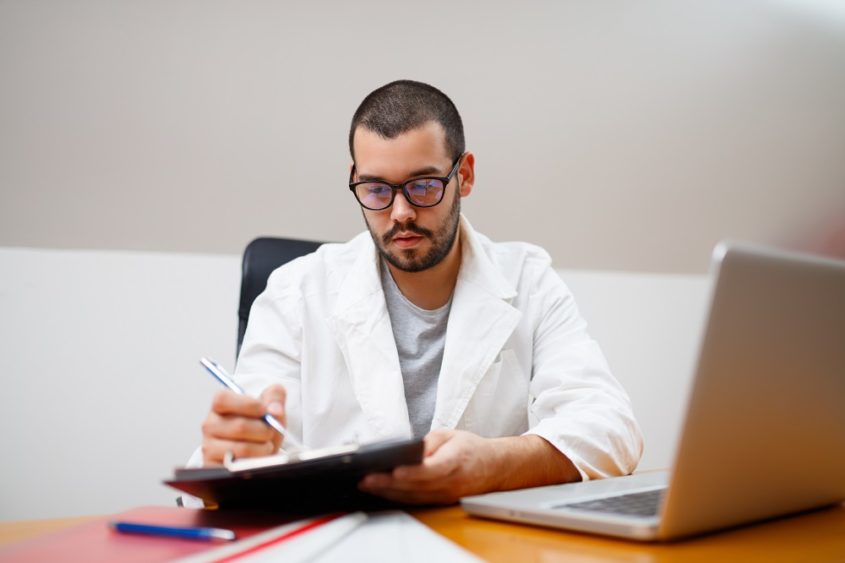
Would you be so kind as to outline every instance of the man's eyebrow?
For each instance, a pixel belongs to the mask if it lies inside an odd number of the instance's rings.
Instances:
[[[420,169],[415,170],[410,173],[409,177],[417,177],[427,175],[435,175],[440,176],[441,172],[439,168],[434,166],[428,166]]]
[[[413,171],[408,175],[407,179],[411,179],[417,177],[435,175],[433,176],[441,177],[442,173],[438,167],[432,166],[427,166]],[[357,174],[358,181],[385,182],[387,181],[382,178],[377,176],[364,174]]]

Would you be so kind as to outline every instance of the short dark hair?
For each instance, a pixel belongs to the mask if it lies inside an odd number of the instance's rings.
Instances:
[[[455,104],[442,92],[433,86],[420,82],[409,80],[397,80],[381,87],[372,92],[361,102],[352,119],[349,135],[349,150],[354,161],[353,141],[356,129],[360,126],[372,131],[385,138],[392,139],[401,134],[416,128],[430,121],[436,121],[445,129],[446,149],[454,162],[465,152],[465,142],[462,121]]]

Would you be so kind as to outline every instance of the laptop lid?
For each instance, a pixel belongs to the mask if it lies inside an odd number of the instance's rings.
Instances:
[[[845,498],[845,262],[737,244],[720,244],[713,253],[718,273],[694,382],[658,533],[659,537],[672,538],[830,504]]]

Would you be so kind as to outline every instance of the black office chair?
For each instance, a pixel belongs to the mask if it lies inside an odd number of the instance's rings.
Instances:
[[[244,251],[242,267],[242,281],[238,314],[239,321],[237,341],[236,358],[239,354],[247,324],[251,307],[256,297],[265,289],[269,275],[277,268],[296,258],[310,253],[316,250],[322,243],[314,241],[267,237],[260,237],[249,243]]]

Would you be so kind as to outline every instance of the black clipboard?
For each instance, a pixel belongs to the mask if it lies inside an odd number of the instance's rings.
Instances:
[[[361,445],[349,445],[307,451],[297,454],[237,460],[222,466],[203,468],[177,468],[172,479],[163,481],[167,485],[202,499],[206,505],[227,508],[269,510],[303,514],[331,510],[355,510],[365,508],[378,508],[385,504],[380,499],[359,491],[357,485],[364,475],[377,472],[387,472],[400,465],[413,465],[421,463],[423,456],[423,439],[393,440]]]

